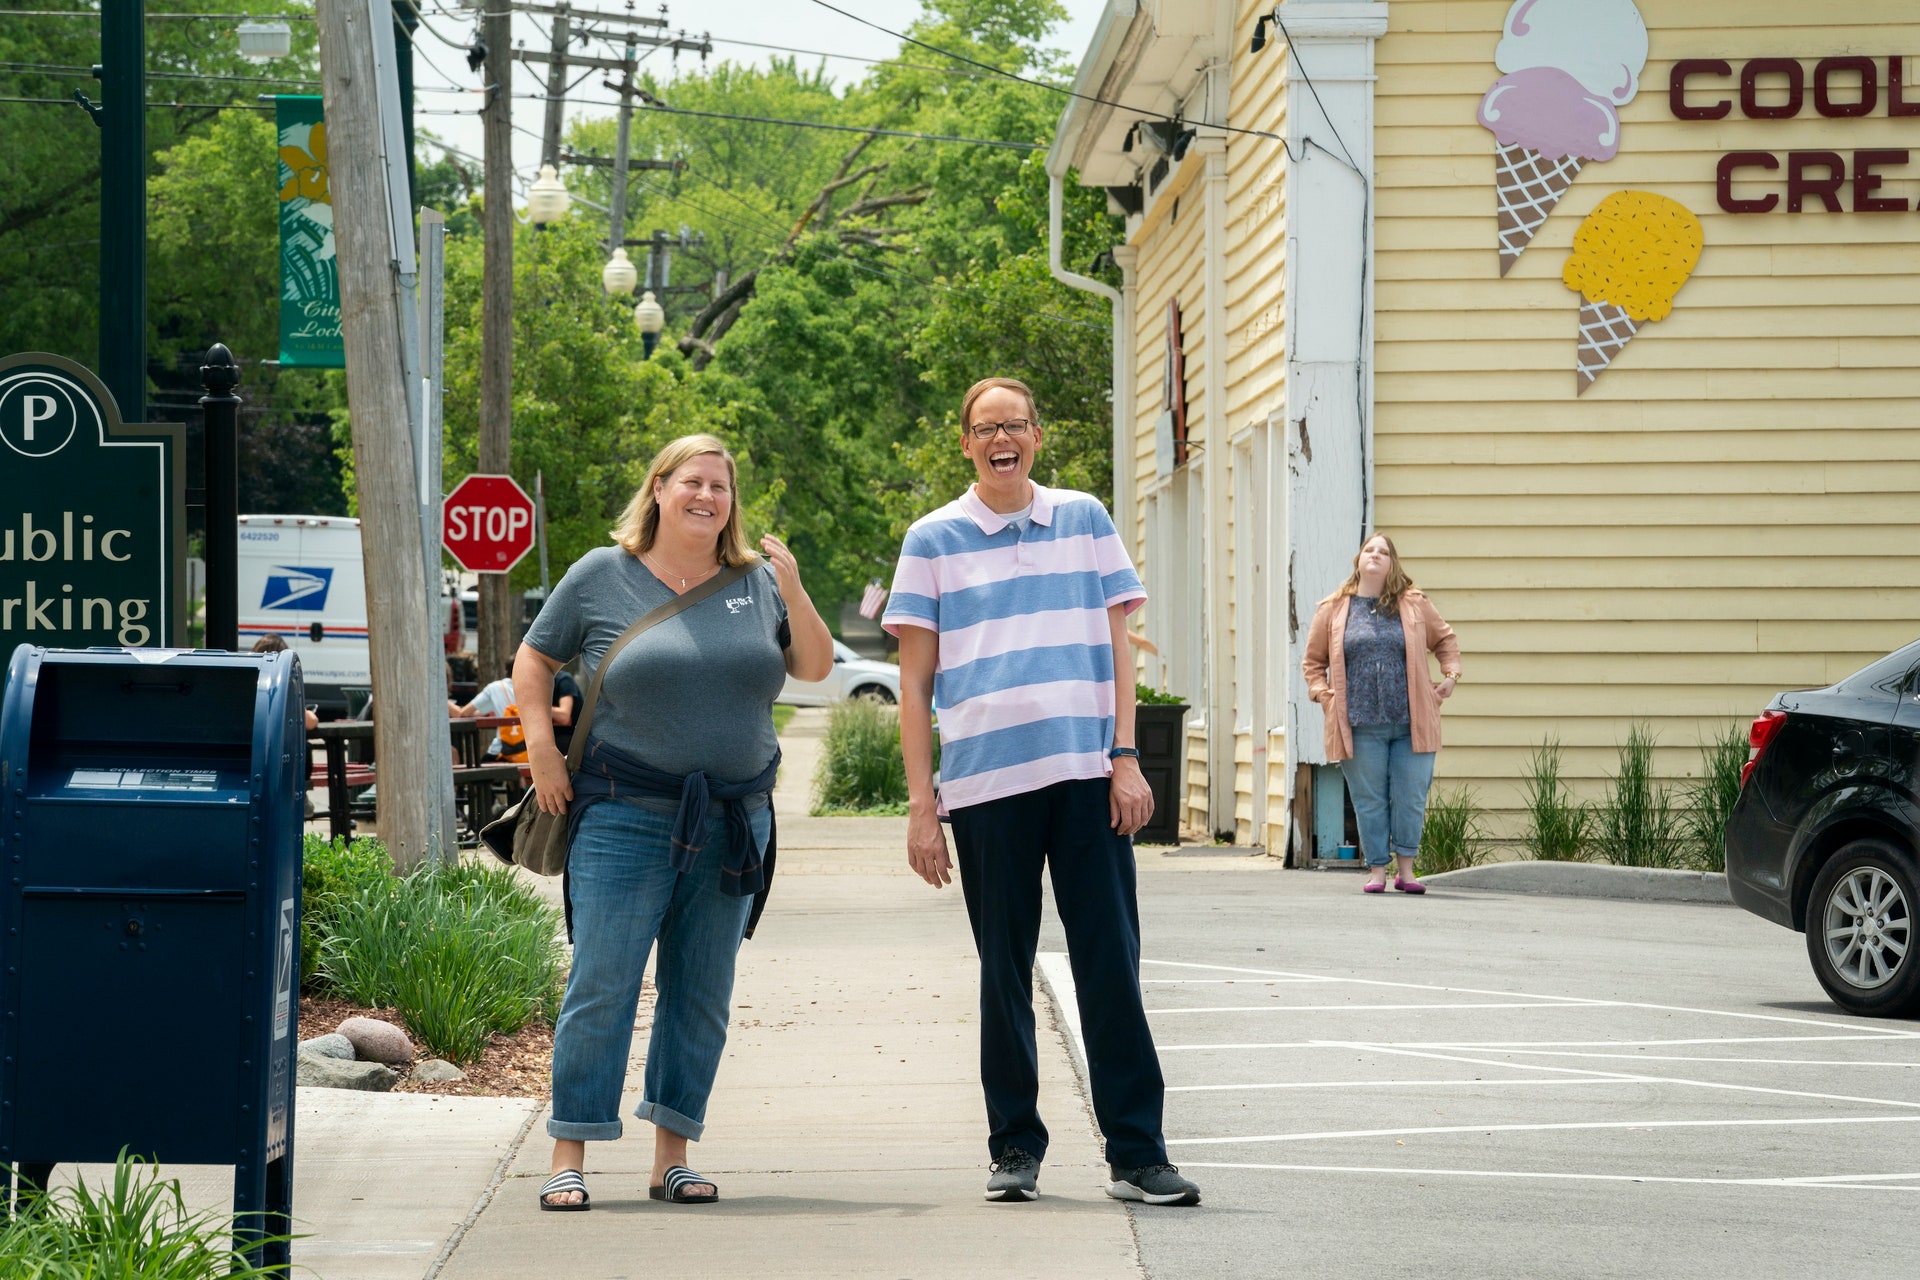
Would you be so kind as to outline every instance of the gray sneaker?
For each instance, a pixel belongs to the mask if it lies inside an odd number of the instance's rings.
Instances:
[[[1178,1169],[1170,1164],[1158,1164],[1129,1169],[1110,1166],[1112,1179],[1106,1193],[1113,1198],[1155,1205],[1198,1205],[1201,1198],[1198,1185],[1180,1175]]]
[[[1031,1201],[1037,1199],[1037,1176],[1040,1161],[1022,1148],[1010,1147],[990,1167],[990,1176],[985,1195],[987,1201]]]

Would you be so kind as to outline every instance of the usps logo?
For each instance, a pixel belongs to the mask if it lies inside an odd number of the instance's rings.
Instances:
[[[260,608],[267,610],[319,611],[324,610],[334,569],[329,567],[276,566],[269,570]]]

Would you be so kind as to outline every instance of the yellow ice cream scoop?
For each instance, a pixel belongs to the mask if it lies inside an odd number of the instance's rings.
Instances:
[[[1670,314],[1675,296],[1693,272],[1703,247],[1703,231],[1697,216],[1676,201],[1650,192],[1627,190],[1610,194],[1589,214],[1575,234],[1573,251],[1563,270],[1563,282],[1593,304],[1610,303],[1637,321],[1661,320]]]

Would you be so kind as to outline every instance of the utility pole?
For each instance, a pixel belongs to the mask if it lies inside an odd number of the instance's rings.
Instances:
[[[89,108],[101,130],[101,188],[98,353],[99,374],[118,405],[124,422],[145,421],[146,260],[147,156],[144,95],[145,0],[123,0],[103,5],[100,14],[103,108]]]
[[[546,107],[542,143],[542,163],[557,166],[564,120],[567,60],[571,31],[569,8],[565,3],[556,6],[551,28],[551,53],[546,80]]]
[[[637,67],[637,37],[630,31],[627,37],[625,62],[621,83],[614,87],[620,96],[610,207],[610,229],[607,245],[608,253],[623,245],[626,233],[626,214],[632,114],[636,87],[634,80]]]
[[[331,140],[331,182],[349,402],[365,561],[371,666],[377,703],[376,752],[382,779],[378,825],[399,872],[439,852],[430,845],[429,805],[435,797],[429,747],[429,709],[445,710],[434,689],[422,687],[422,657],[432,645],[421,585],[425,581],[408,378],[407,318],[403,313],[402,273],[413,276],[413,229],[394,141],[399,122],[383,117],[383,99],[397,105],[397,85],[382,84],[381,64],[394,76],[391,11],[385,0],[332,0],[317,7],[325,114]]]
[[[513,66],[511,9],[501,0],[484,10],[486,96],[484,108],[483,300],[478,465],[481,473],[506,474],[510,472],[511,396],[513,345],[513,206],[510,102]],[[511,658],[510,588],[508,574],[482,574],[478,585],[479,677],[483,683],[500,677]]]

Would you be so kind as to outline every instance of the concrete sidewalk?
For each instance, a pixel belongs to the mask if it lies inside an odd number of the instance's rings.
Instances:
[[[517,1152],[505,1182],[461,1237],[438,1275],[449,1280],[604,1280],[638,1276],[973,1277],[992,1274],[1134,1279],[1141,1275],[1126,1207],[1104,1195],[1098,1143],[1067,1049],[1043,996],[1039,1008],[1043,1111],[1054,1134],[1037,1204],[989,1204],[981,1197],[987,1173],[986,1128],[977,1072],[977,964],[958,885],[935,892],[905,868],[905,819],[808,819],[805,802],[825,713],[802,710],[782,739],[787,756],[779,791],[781,847],[773,897],[757,935],[741,950],[731,1037],[708,1114],[708,1136],[694,1147],[691,1164],[718,1180],[724,1199],[712,1207],[670,1206],[647,1199],[653,1128],[632,1118],[645,1047],[645,1031],[636,1033],[622,1141],[589,1145],[587,1174],[595,1208],[586,1214],[540,1213],[536,1195],[550,1168],[543,1114]]]

